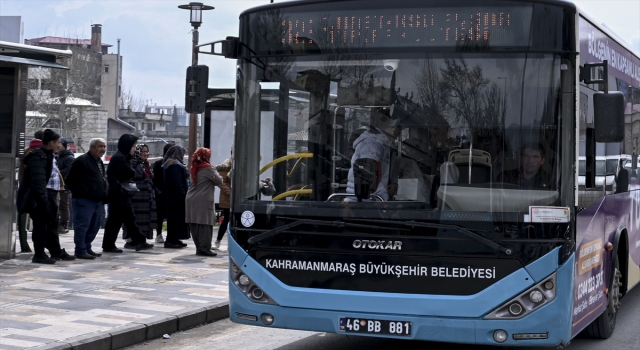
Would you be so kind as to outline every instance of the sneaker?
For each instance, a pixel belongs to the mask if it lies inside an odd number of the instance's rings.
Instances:
[[[220,240],[216,240],[214,243],[214,246],[211,248],[217,250],[221,247],[220,246],[221,241]]]
[[[61,249],[60,255],[51,257],[55,260],[71,261],[76,260],[76,257],[68,254],[69,253],[66,253],[65,249]]]
[[[87,252],[82,252],[84,253],[76,253],[75,256],[76,258],[81,259],[88,260],[92,260],[96,258],[96,257],[92,255]]]
[[[69,232],[69,231],[66,227],[66,225],[59,225],[57,231],[58,234],[65,234]]]
[[[179,239],[177,244],[183,247],[187,247],[187,244],[180,240]]]
[[[37,255],[34,255],[32,259],[32,263],[47,264],[55,264],[56,261],[45,254],[41,256]]]
[[[130,243],[132,242],[132,239],[131,238],[127,238],[125,241],[125,242]]]
[[[135,249],[136,246],[137,245],[131,242],[127,242],[124,244],[124,248],[127,249]]]
[[[144,242],[140,242],[142,243],[138,243],[135,247],[135,250],[138,251],[150,249],[151,249],[155,246],[152,244],[151,244]]]
[[[161,244],[165,242],[165,241],[162,234],[158,234],[155,240],[155,242]]]

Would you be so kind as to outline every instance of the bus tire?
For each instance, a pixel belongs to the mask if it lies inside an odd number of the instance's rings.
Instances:
[[[608,297],[608,305],[606,310],[585,329],[587,335],[592,338],[605,339],[609,338],[613,333],[615,329],[617,313],[621,305],[620,300],[622,296],[620,289],[622,285],[622,274],[619,267],[619,260],[616,254],[614,261],[613,268],[614,277]]]

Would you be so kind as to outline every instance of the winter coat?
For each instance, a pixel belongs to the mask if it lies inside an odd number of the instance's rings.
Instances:
[[[66,178],[70,170],[71,166],[74,161],[75,158],[74,153],[67,149],[66,150],[59,152],[58,155],[57,163],[58,167],[63,178]]]
[[[380,163],[380,169],[383,174],[379,174],[380,181],[374,194],[378,195],[386,201],[389,197],[387,191],[387,186],[389,182],[390,162],[390,152],[392,145],[385,133],[381,130],[376,128],[378,134],[369,130],[364,132],[354,141],[353,146],[355,150],[351,160],[351,167],[348,173],[347,193],[355,193],[353,169],[356,160],[364,158],[376,160]]]
[[[67,188],[71,191],[74,198],[80,198],[89,199],[95,201],[104,201],[107,195],[107,183],[102,173],[105,169],[102,160],[97,160],[88,152],[75,159],[70,167],[64,180]]]
[[[219,187],[221,192],[219,198],[219,207],[222,209],[230,209],[231,184],[230,172],[231,170],[231,159],[226,159],[223,163],[216,165],[216,169],[219,174],[222,178],[222,183]]]
[[[160,159],[153,163],[152,167],[152,171],[154,175],[153,182],[153,183],[155,187],[159,193],[161,195],[164,190],[164,177],[162,165],[163,163],[163,159]]]
[[[151,178],[146,175],[144,171],[143,163],[133,158],[130,163],[135,172],[133,180],[136,184],[139,190],[131,195],[131,200],[135,216],[135,221],[143,235],[148,239],[153,239],[153,231],[156,227],[157,217],[155,195],[155,188]],[[125,229],[124,238],[128,238],[128,236]]]
[[[185,215],[187,223],[207,225],[213,226],[215,222],[215,205],[214,201],[215,187],[222,185],[223,180],[216,170],[212,167],[207,167],[197,172],[196,179],[197,186],[192,183],[186,195],[186,202]]]
[[[163,195],[165,203],[166,213],[167,218],[168,230],[174,231],[167,234],[179,239],[186,239],[191,238],[185,220],[185,206],[186,194],[189,188],[188,181],[188,174],[185,166],[181,162],[178,161],[164,168],[164,190]]]
[[[131,158],[130,151],[137,140],[136,136],[128,134],[123,134],[118,141],[118,150],[111,158],[107,171],[107,177],[109,186],[109,190],[107,198],[107,203],[127,207],[131,207],[130,195],[123,189],[120,183],[124,181],[131,181],[135,175],[135,171],[131,166],[129,162]]]
[[[42,140],[38,139],[32,139],[29,144],[29,147],[25,148],[24,152],[24,156],[23,159],[33,150],[34,150],[42,146]],[[24,170],[25,166],[23,162],[19,162],[18,181],[20,183],[21,183],[24,175]]]
[[[25,167],[23,178],[18,191],[16,203],[19,213],[32,213],[44,210],[47,212],[51,211],[48,194],[46,186],[53,171],[53,162],[54,156],[53,151],[40,147],[30,152],[23,160]]]

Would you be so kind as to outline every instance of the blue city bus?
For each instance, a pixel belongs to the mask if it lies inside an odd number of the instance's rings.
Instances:
[[[222,55],[237,60],[232,201],[229,243],[230,265],[230,319],[248,325],[376,337],[509,346],[565,346],[580,332],[607,339],[615,329],[616,314],[626,293],[640,281],[640,183],[637,176],[638,124],[640,120],[640,59],[623,42],[567,1],[449,0],[316,0],[283,2],[250,9],[240,15],[240,35],[222,40]],[[596,156],[629,155],[615,170],[615,192],[596,182]],[[584,184],[578,187],[579,159],[584,159]]]

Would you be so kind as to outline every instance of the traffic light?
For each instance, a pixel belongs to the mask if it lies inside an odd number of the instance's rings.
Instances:
[[[208,84],[209,70],[207,65],[199,65],[197,66],[189,66],[187,69],[186,80],[185,103],[185,110],[189,113],[204,113],[208,91]]]

